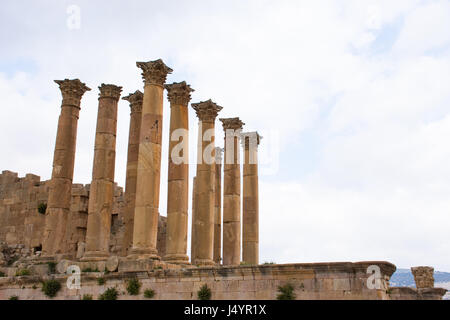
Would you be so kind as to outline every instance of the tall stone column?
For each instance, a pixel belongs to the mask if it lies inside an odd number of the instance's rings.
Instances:
[[[168,167],[167,216],[166,255],[163,260],[177,264],[186,264],[190,261],[187,255],[188,210],[189,170],[188,156],[189,122],[187,106],[191,98],[191,94],[194,90],[184,82],[164,85],[168,92],[168,98],[171,104],[170,133]]]
[[[102,84],[99,88],[100,91],[97,123],[95,141],[94,158],[92,178],[89,195],[88,215],[86,239],[86,251],[82,259],[85,260],[105,260],[109,255],[109,245],[114,192],[114,184],[116,145],[117,117],[118,102],[123,87],[121,87],[110,84]]]
[[[241,260],[241,216],[240,169],[240,144],[239,146],[240,133],[244,124],[239,118],[228,118],[226,119],[221,119],[225,133],[225,150],[224,155],[225,159],[224,166],[223,217],[223,265],[239,265]]]
[[[223,149],[218,146],[215,150],[215,188],[214,192],[215,198],[214,224],[214,262],[220,265],[222,257],[222,213],[222,204],[221,200],[222,194],[221,184],[222,180],[222,176],[221,172],[222,168],[222,155]]]
[[[71,195],[75,156],[77,131],[81,99],[85,92],[91,90],[83,83],[79,79],[71,80],[66,79],[64,80],[55,80],[61,91],[63,99],[59,118],[53,162],[53,168],[46,213],[44,235],[42,246],[43,252],[43,256],[52,256],[66,252],[65,231],[71,203]]]
[[[137,66],[143,70],[142,74],[145,84],[142,111],[141,128],[139,141],[138,162],[135,208],[134,218],[133,241],[133,246],[130,252],[130,258],[155,259],[159,259],[157,248],[157,236],[159,212],[160,179],[161,157],[162,128],[163,120],[163,95],[164,85],[167,75],[173,71],[160,60],[145,62],[137,62]]]
[[[243,261],[246,263],[255,265],[259,264],[259,206],[258,183],[258,146],[262,137],[256,132],[249,133],[243,133],[241,137],[244,150],[243,179]]]
[[[213,257],[214,243],[214,209],[215,155],[214,139],[215,121],[218,113],[222,108],[210,100],[198,103],[192,105],[199,119],[199,141],[201,141],[201,148],[199,148],[199,157],[197,164],[196,187],[195,203],[196,211],[194,216],[193,225],[194,232],[192,245],[195,249],[192,259],[193,264],[200,265],[214,265]]]
[[[192,209],[191,238],[191,262],[192,264],[196,255],[195,251],[196,247],[195,247],[194,243],[197,243],[196,236],[197,235],[196,228],[196,224],[194,223],[196,220],[197,204],[196,199],[197,201],[197,186],[196,182],[197,180],[195,176],[193,179],[192,204]]]
[[[124,212],[124,232],[121,251],[121,256],[126,256],[132,245],[133,237],[134,219],[135,201],[136,195],[137,173],[140,127],[141,125],[142,113],[143,93],[139,90],[127,96],[122,98],[130,103],[130,107],[131,111],[130,118],[128,148],[125,190],[124,198],[126,206]]]

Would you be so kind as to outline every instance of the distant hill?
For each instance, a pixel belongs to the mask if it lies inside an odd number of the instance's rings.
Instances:
[[[410,269],[397,269],[395,273],[392,276],[390,280],[390,287],[415,287],[415,283],[413,275]],[[435,287],[441,287],[450,290],[450,272],[445,272],[435,271],[434,275],[435,283]],[[445,299],[450,299],[450,292],[448,292],[445,297]]]

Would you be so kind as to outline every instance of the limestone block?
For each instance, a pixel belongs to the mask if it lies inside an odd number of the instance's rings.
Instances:
[[[119,258],[116,256],[112,256],[108,258],[106,262],[106,269],[111,272],[115,272],[118,268],[119,264]]]

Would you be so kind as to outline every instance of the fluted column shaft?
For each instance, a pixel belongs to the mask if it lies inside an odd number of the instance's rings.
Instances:
[[[165,80],[168,73],[173,72],[160,60],[143,63],[138,61],[137,66],[142,68],[145,85],[142,110],[141,129],[139,142],[137,178],[133,236],[133,246],[130,254],[137,258],[146,258],[159,259],[157,248],[157,236],[159,212],[161,153],[163,114],[163,93]]]
[[[188,132],[189,128],[188,109],[187,107],[190,100],[190,94],[193,90],[184,82],[179,83],[175,83],[165,86],[168,92],[168,98],[171,104],[169,153],[168,160],[168,181],[167,204],[166,255],[163,260],[173,263],[184,264],[188,263],[189,259],[187,255],[188,208],[189,174],[188,154],[188,141],[189,137]]]
[[[87,86],[78,79],[72,80],[65,79],[54,81],[59,85],[63,98],[59,119],[54,154],[52,175],[47,206],[45,221],[44,237],[42,247],[44,256],[51,256],[58,254],[66,253],[67,248],[65,240],[68,215],[70,211],[72,183],[73,178],[77,131],[77,126],[79,115],[81,98],[85,92],[90,90]]]
[[[258,146],[261,138],[256,132],[243,134],[244,161],[243,168],[243,262],[256,265],[259,264],[259,206],[258,183]]]
[[[140,129],[142,116],[142,111],[143,93],[138,90],[134,93],[122,99],[129,101],[131,110],[130,117],[128,148],[126,173],[125,192],[124,196],[125,200],[124,221],[124,232],[121,251],[121,256],[126,256],[132,245],[133,239],[134,218],[135,202],[136,195],[137,173],[139,142]]]
[[[241,216],[240,170],[239,135],[243,125],[239,118],[231,118],[227,119],[220,119],[223,123],[223,127],[225,132],[224,171],[223,204],[223,265],[239,265],[241,260]]]
[[[86,251],[82,260],[102,260],[109,256],[109,245],[114,192],[114,184],[116,145],[117,117],[118,102],[122,88],[114,85],[107,84],[102,84],[99,88],[100,91],[97,123],[95,140],[94,159],[92,177],[92,182],[90,187],[89,198],[86,240]]]
[[[219,264],[222,258],[222,200],[221,202],[222,194],[221,184],[222,176],[221,172],[222,168],[222,148],[217,147],[215,156],[216,160],[215,167],[215,188],[214,193],[215,199],[214,222],[214,256],[213,261]]]
[[[214,265],[213,257],[214,241],[214,209],[215,155],[214,140],[215,120],[217,114],[222,108],[214,103],[210,100],[192,105],[199,118],[199,135],[201,135],[201,148],[199,153],[201,158],[197,160],[196,188],[195,203],[196,211],[193,222],[195,235],[193,237],[194,255],[192,258],[192,263],[198,265]]]

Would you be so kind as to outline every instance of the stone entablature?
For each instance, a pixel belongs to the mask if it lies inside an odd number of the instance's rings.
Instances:
[[[294,287],[294,292],[298,300],[310,299],[323,300],[347,300],[351,299],[362,300],[388,300],[396,298],[396,288],[389,288],[389,279],[396,269],[392,263],[378,261],[352,263],[348,262],[271,265],[166,269],[149,268],[146,272],[120,271],[121,263],[119,261],[119,272],[105,274],[101,272],[93,273],[82,273],[80,290],[70,290],[65,286],[67,275],[62,274],[49,276],[43,275],[39,276],[0,278],[0,299],[5,299],[16,294],[21,300],[28,299],[47,299],[40,290],[32,289],[33,285],[40,286],[40,280],[52,277],[62,282],[62,289],[54,299],[81,299],[84,294],[91,294],[95,299],[109,287],[115,287],[123,294],[119,295],[119,299],[144,299],[143,294],[144,289],[151,289],[155,291],[155,300],[172,299],[197,300],[197,292],[204,283],[211,289],[213,300],[275,300],[278,293],[278,287],[290,284]],[[370,265],[377,265],[380,269],[380,286],[375,289],[370,289],[367,284],[370,276],[366,271]],[[140,294],[136,296],[130,296],[125,293],[128,280],[134,277],[138,278],[142,285]],[[426,295],[430,297],[438,298],[437,290],[434,294],[422,292],[420,296],[416,290],[412,289],[407,293],[403,293],[406,298],[414,299]],[[105,285],[99,286],[96,280],[102,276],[106,281]],[[128,266],[132,263],[139,263],[127,261]]]

